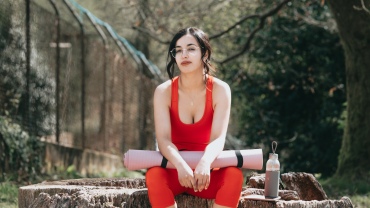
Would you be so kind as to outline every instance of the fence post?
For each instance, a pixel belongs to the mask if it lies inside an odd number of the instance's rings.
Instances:
[[[72,8],[68,0],[63,0],[63,1],[78,23],[80,28],[81,37],[80,44],[81,42],[80,48],[81,46],[81,60],[80,58],[81,66],[81,131],[82,145],[82,149],[85,149],[86,145],[85,128],[85,103],[86,89],[85,91],[86,85],[85,81],[86,82],[85,78],[86,74],[85,53],[85,32],[83,22],[81,18],[78,15]]]
[[[55,12],[57,18],[55,23],[56,29],[56,69],[55,73],[56,85],[56,92],[55,96],[56,102],[56,141],[59,145],[60,141],[60,114],[59,110],[60,106],[60,16],[59,11],[56,6],[55,2],[54,1],[56,0],[49,0]]]
[[[107,38],[105,34],[101,28],[96,22],[90,13],[86,13],[87,16],[94,27],[101,37],[104,45],[103,55],[104,53],[103,60],[103,99],[101,107],[101,114],[100,127],[99,131],[103,136],[104,144],[104,148],[103,146],[104,151],[107,149],[106,144],[107,137],[106,134],[106,113],[107,93],[107,53],[108,45]]]

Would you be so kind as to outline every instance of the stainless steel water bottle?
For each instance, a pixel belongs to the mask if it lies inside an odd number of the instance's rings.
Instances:
[[[275,154],[275,153],[277,146],[277,142],[273,140],[272,145],[272,149],[273,153],[269,153],[269,158],[266,164],[265,184],[265,188],[264,190],[266,199],[267,198],[277,198],[279,194],[278,193],[279,186],[280,170],[280,163],[278,159],[278,154]]]

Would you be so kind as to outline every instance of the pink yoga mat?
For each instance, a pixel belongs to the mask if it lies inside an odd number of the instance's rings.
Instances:
[[[263,166],[263,158],[262,149],[249,149],[247,150],[226,150],[221,152],[220,154],[211,165],[211,168],[220,168],[224,167],[231,166],[239,167],[248,169],[261,170]],[[163,157],[159,151],[143,150],[128,150],[124,155],[124,166],[129,170],[134,170],[145,169],[156,166],[160,166],[168,168],[174,168],[174,166]],[[182,157],[192,169],[194,169],[203,155],[203,151],[180,151],[180,154]]]

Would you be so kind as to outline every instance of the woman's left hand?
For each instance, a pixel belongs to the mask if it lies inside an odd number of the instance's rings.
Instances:
[[[204,161],[201,160],[196,167],[194,174],[195,183],[194,190],[195,192],[204,190],[208,189],[208,187],[210,183],[210,163],[208,163]]]

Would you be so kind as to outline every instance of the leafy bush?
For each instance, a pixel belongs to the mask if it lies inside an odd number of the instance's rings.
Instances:
[[[50,77],[50,73],[48,69],[31,67],[29,74],[27,74],[25,57],[26,47],[24,33],[24,28],[14,23],[13,9],[9,1],[4,8],[0,8],[0,50],[1,54],[0,59],[0,115],[12,118],[16,122],[23,125],[24,130],[35,135],[41,135],[50,134],[53,130],[55,121],[53,107],[54,106],[55,88],[54,80]]]
[[[2,174],[2,180],[18,176],[12,180],[22,181],[34,179],[42,170],[43,153],[42,155],[43,146],[36,135],[43,135],[48,134],[53,131],[53,121],[54,89],[55,89],[53,80],[49,78],[47,70],[39,68],[31,68],[30,73],[27,74],[25,57],[26,49],[25,44],[24,29],[14,15],[14,9],[10,1],[5,1],[0,8],[0,50],[1,54],[0,59],[0,158]],[[28,92],[27,88],[31,89]]]
[[[3,183],[0,183],[0,207],[4,208],[5,205],[9,204],[9,206],[11,205],[15,205],[11,207],[17,207],[18,200],[17,195],[18,197],[18,186],[7,181]]]
[[[319,25],[315,25],[305,21],[305,18],[316,18],[317,22],[325,23],[328,11],[326,7],[322,7],[317,3],[303,9],[316,15],[307,17],[305,12],[301,14],[302,18],[295,18],[296,15],[289,16],[289,12],[271,18],[269,24],[254,40],[254,47],[249,57],[250,61],[248,71],[239,72],[238,79],[234,81],[234,103],[244,103],[236,107],[238,112],[240,128],[238,137],[244,140],[248,145],[257,144],[262,145],[270,153],[271,141],[276,140],[279,144],[278,151],[283,171],[300,171],[314,173],[321,173],[323,177],[329,176],[335,172],[343,131],[341,124],[341,116],[344,110],[343,104],[345,100],[345,78],[344,57],[338,35]],[[295,7],[293,12],[300,12],[299,8]]]
[[[31,136],[26,132],[22,130],[21,126],[13,122],[8,118],[0,116],[0,160],[2,176],[2,180],[5,180],[7,178],[15,177],[15,175],[10,175],[16,173],[18,177],[12,179],[19,181],[31,180],[35,179],[37,175],[41,173],[42,169],[43,161],[43,144],[37,137]],[[10,172],[9,176],[5,175]]]

